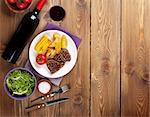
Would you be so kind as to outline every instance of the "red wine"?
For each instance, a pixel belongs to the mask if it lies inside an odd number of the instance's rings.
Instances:
[[[56,21],[60,21],[64,19],[65,15],[65,10],[60,6],[54,6],[50,9],[49,13],[52,20]]]
[[[12,37],[2,56],[4,59],[11,63],[15,64],[17,60],[22,52],[29,39],[36,29],[39,23],[39,20],[38,15],[44,4],[45,4],[46,0],[40,0],[37,5],[35,9],[31,12],[27,13],[23,18],[16,31]]]

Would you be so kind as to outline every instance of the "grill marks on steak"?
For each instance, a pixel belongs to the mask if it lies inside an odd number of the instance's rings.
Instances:
[[[59,54],[54,57],[54,61],[55,60],[59,62],[64,62],[72,60],[71,59],[71,57],[67,49],[62,49],[60,53],[61,54]]]
[[[50,73],[55,73],[57,71],[62,67],[63,67],[64,64],[57,62],[57,61],[50,58],[47,60],[47,65],[48,69],[52,72]]]
[[[65,59],[61,53],[57,55],[54,57],[54,61],[55,60],[59,62],[65,62]]]
[[[63,57],[65,58],[65,62],[68,61],[72,60],[71,59],[71,57],[67,49],[63,49],[62,52]]]
[[[60,53],[53,58],[48,58],[47,61],[47,66],[51,73],[54,73],[63,67],[66,61],[70,61],[71,59],[71,57],[67,49],[62,49]]]

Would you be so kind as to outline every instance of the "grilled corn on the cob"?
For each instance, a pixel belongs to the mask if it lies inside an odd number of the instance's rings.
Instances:
[[[48,35],[44,35],[38,43],[36,44],[35,49],[37,52],[37,53],[41,54],[44,53],[52,42],[51,41],[47,36]]]
[[[67,44],[67,39],[65,35],[63,35],[61,39],[61,48],[67,48],[68,42]]]

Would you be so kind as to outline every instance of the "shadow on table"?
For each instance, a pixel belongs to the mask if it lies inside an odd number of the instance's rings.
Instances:
[[[0,4],[0,9],[1,13],[5,14],[9,16],[15,16],[15,13],[11,12],[5,3],[4,0],[2,0]]]

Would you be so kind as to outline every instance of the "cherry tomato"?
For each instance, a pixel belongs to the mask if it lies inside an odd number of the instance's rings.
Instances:
[[[8,2],[8,3],[12,4],[16,3],[16,0],[7,0]]]
[[[31,0],[23,0],[25,4],[26,3],[31,3],[33,1]]]
[[[20,9],[25,9],[27,7],[28,3],[22,3],[16,2],[16,6]]]
[[[41,54],[38,54],[37,58],[36,56],[36,62],[40,65],[47,63],[46,62],[46,55]]]

